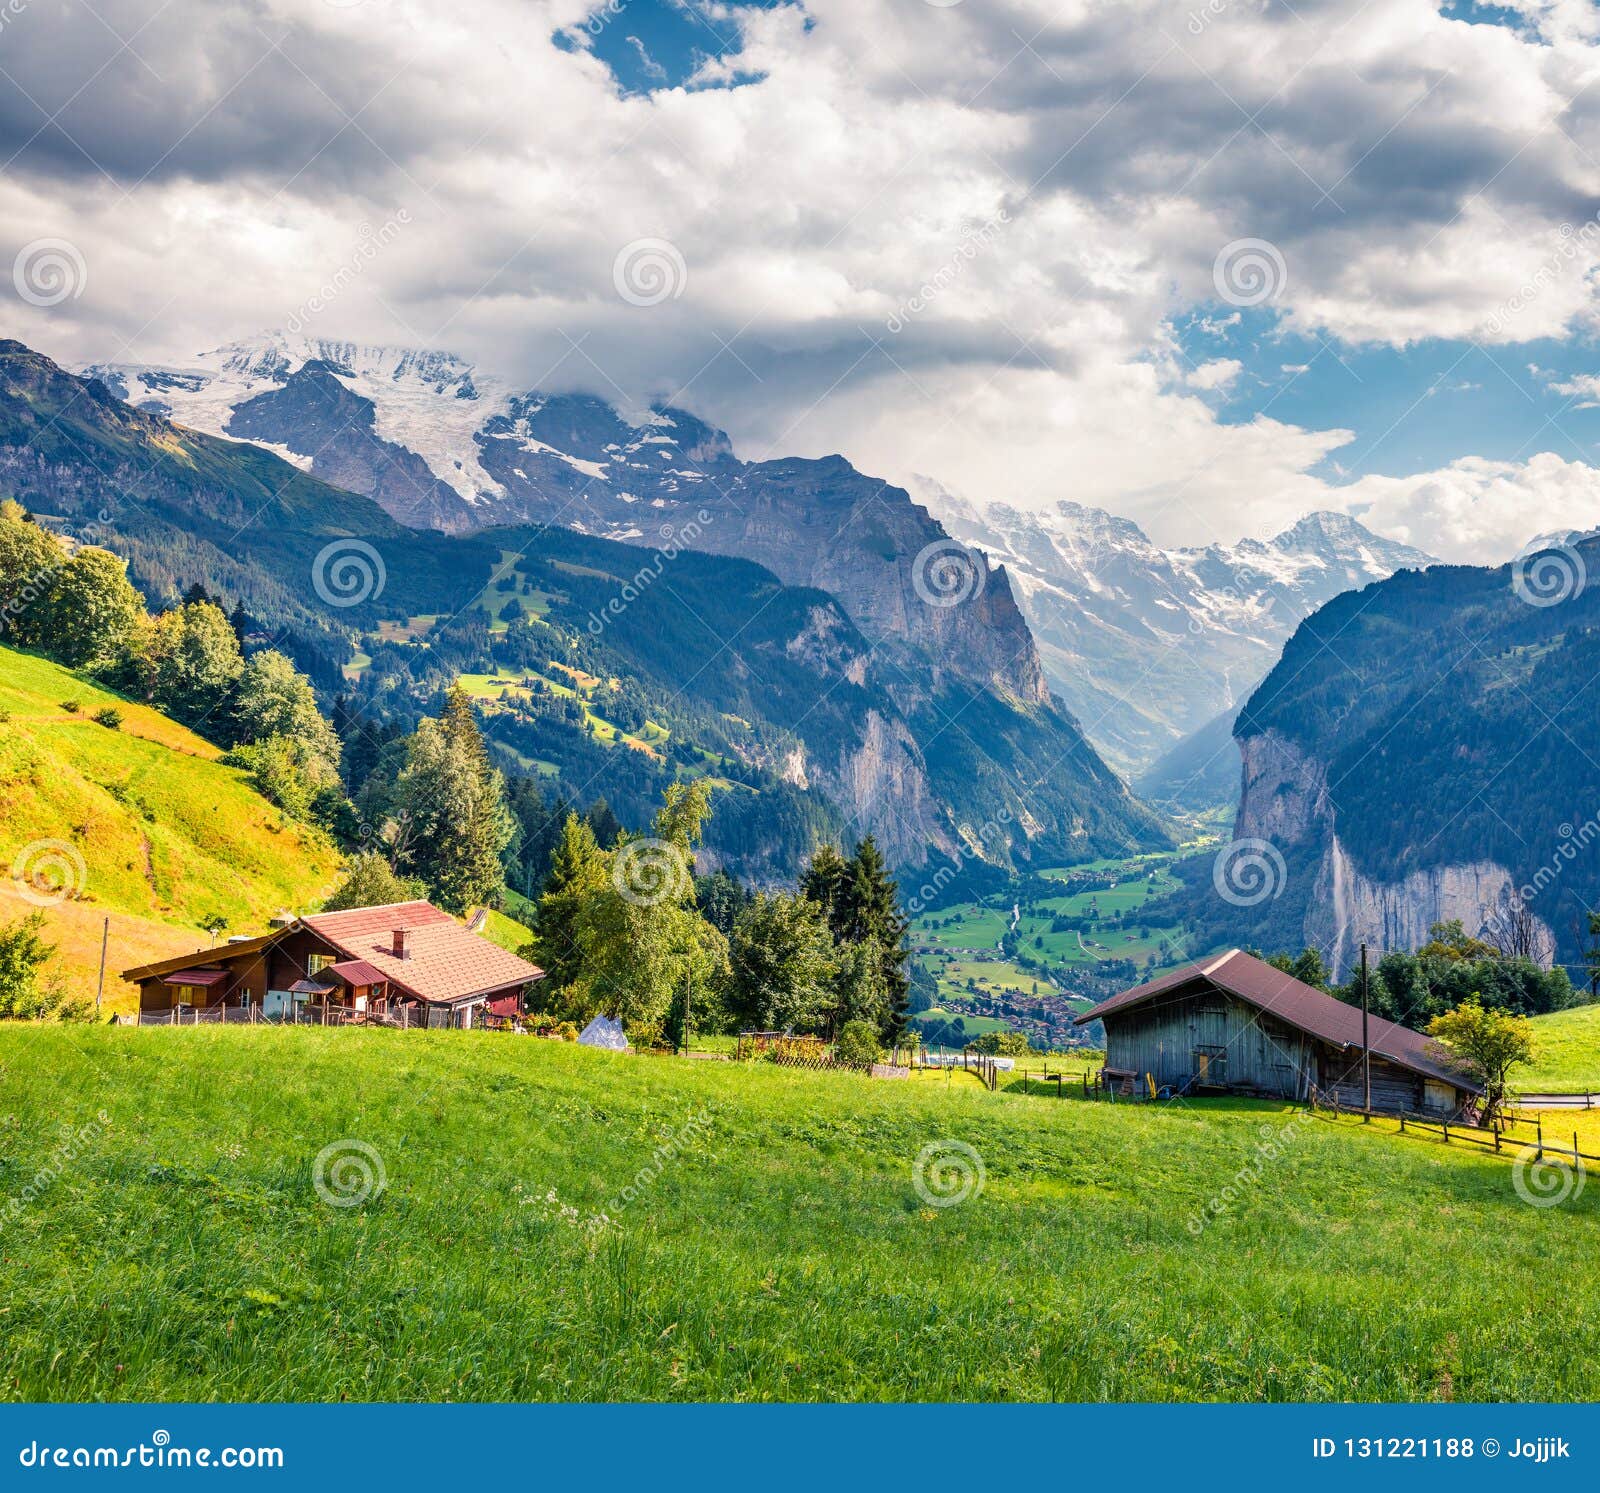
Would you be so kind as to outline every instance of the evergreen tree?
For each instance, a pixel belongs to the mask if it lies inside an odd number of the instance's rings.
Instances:
[[[549,869],[538,898],[535,938],[525,955],[544,968],[546,978],[535,987],[534,998],[553,1011],[571,1010],[584,970],[580,924],[586,902],[602,894],[609,880],[604,857],[587,822],[568,811],[551,853]]]
[[[891,876],[871,834],[857,844],[854,856],[847,864],[843,893],[845,909],[841,919],[848,942],[875,945],[886,1007],[881,1029],[885,1042],[893,1044],[905,1033],[910,1016],[907,934],[910,924],[901,912],[897,885]]]
[[[585,816],[594,832],[597,843],[603,849],[612,849],[624,832],[624,827],[603,795],[595,801]]]
[[[459,914],[474,905],[496,905],[504,892],[503,852],[512,839],[515,826],[505,802],[503,776],[491,765],[466,696],[458,687],[452,694],[442,719],[424,719],[408,743],[406,761],[395,786],[395,808],[406,865],[424,880],[441,906]]]

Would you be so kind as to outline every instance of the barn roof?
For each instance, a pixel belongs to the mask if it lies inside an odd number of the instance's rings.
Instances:
[[[1155,980],[1119,993],[1075,1019],[1076,1026],[1122,1012],[1162,995],[1195,985],[1209,985],[1274,1016],[1280,1021],[1336,1046],[1360,1049],[1362,1041],[1361,1010],[1297,980],[1264,961],[1235,948],[1219,956],[1184,966]],[[1369,1017],[1369,1038],[1373,1053],[1412,1071],[1476,1093],[1477,1085],[1443,1061],[1430,1039],[1406,1027],[1374,1015]]]

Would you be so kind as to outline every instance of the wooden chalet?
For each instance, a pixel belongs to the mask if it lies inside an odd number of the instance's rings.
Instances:
[[[350,1021],[425,1027],[472,1027],[491,1013],[501,1019],[519,1014],[526,986],[544,977],[542,969],[498,947],[424,900],[300,916],[266,934],[127,970],[123,977],[139,984],[141,1025],[189,1021]]]
[[[1116,995],[1075,1019],[1076,1026],[1100,1020],[1106,1032],[1105,1082],[1132,1092],[1147,1092],[1149,1085],[1179,1095],[1241,1093],[1306,1101],[1314,1090],[1346,1107],[1361,1109],[1364,1103],[1362,1013],[1356,1008],[1297,980],[1237,948]],[[1451,1065],[1440,1049],[1421,1033],[1373,1015],[1368,1018],[1373,1112],[1430,1114],[1452,1119],[1473,1114],[1482,1092]]]

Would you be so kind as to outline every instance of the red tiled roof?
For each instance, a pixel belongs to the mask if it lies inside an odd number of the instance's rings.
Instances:
[[[375,985],[384,982],[387,977],[373,965],[362,959],[351,959],[327,966],[327,972],[337,975],[351,986],[363,987]]]
[[[1300,981],[1236,948],[1212,959],[1190,964],[1146,984],[1121,992],[1074,1020],[1079,1026],[1191,984],[1209,984],[1269,1013],[1288,1024],[1337,1046],[1360,1049],[1362,1038],[1361,1010]],[[1374,1015],[1369,1017],[1369,1035],[1372,1052],[1406,1068],[1476,1093],[1476,1085],[1441,1060],[1429,1038],[1408,1028]]]
[[[450,1003],[542,979],[544,971],[465,928],[446,913],[424,900],[305,916],[299,921],[351,959],[367,964],[400,992],[434,1003]],[[393,952],[393,932],[398,929],[406,930],[407,958],[397,959]]]

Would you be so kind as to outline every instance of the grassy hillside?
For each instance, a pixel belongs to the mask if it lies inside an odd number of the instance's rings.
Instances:
[[[966,1399],[1568,1400],[1600,1395],[1600,1317],[1549,1303],[1586,1300],[1600,1229],[1596,1189],[1547,1210],[1519,1201],[1507,1160],[1261,1105],[1141,1107],[987,1092],[972,1081],[893,1083],[767,1067],[626,1057],[510,1036],[267,1029],[163,1030],[44,1028],[0,1030],[9,1144],[0,1155],[1,1290],[0,1385],[15,1399]],[[919,1151],[944,1140],[976,1147],[987,1173],[982,1190],[954,1207],[931,1207],[912,1181]],[[317,1154],[357,1140],[377,1148],[387,1188],[358,1206],[329,1207],[315,1189]],[[1230,1184],[1237,1191],[1219,1218],[1189,1227]],[[651,1159],[669,1134],[681,1154]]]
[[[104,917],[111,916],[107,995],[112,1007],[129,1005],[136,993],[116,976],[122,968],[210,943],[204,929],[221,921],[230,931],[260,931],[276,911],[308,909],[336,880],[336,853],[321,837],[288,821],[250,787],[238,770],[221,765],[216,748],[150,708],[129,702],[43,659],[0,646],[0,921],[31,911],[12,875],[35,860],[40,841],[66,842],[82,859],[84,874],[70,896],[47,909],[47,936],[61,948],[60,961],[76,992],[93,996]],[[124,714],[120,728],[110,729],[91,718],[108,705]]]
[[[1600,1005],[1587,1005],[1533,1018],[1535,1033],[1535,1062],[1532,1068],[1515,1070],[1513,1085],[1523,1092],[1600,1092]]]

